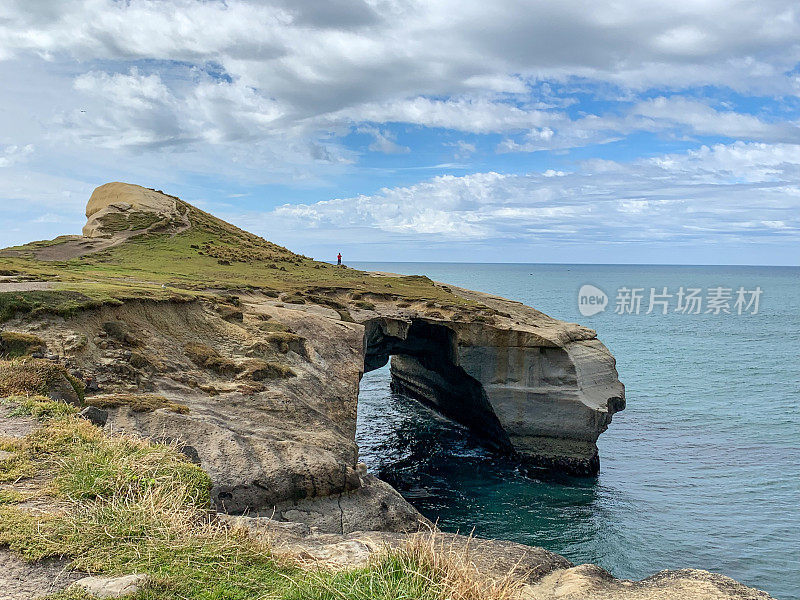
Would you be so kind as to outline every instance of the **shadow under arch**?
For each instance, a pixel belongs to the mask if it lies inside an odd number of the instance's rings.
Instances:
[[[391,390],[419,401],[446,417],[466,427],[488,448],[503,453],[514,454],[512,445],[489,401],[482,385],[458,365],[457,338],[455,331],[444,325],[417,318],[405,321],[388,318],[377,318],[365,322],[364,345],[364,373],[383,367],[391,360]]]

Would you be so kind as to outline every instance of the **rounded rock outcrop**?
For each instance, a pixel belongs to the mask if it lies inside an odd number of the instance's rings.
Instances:
[[[112,182],[100,186],[93,191],[86,208],[87,222],[83,229],[83,236],[88,237],[105,237],[117,235],[126,232],[145,230],[163,222],[165,224],[178,215],[178,202],[175,198],[153,190],[136,185],[119,182]]]

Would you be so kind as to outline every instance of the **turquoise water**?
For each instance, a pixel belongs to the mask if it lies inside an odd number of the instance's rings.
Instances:
[[[785,600],[800,600],[800,278],[800,267],[617,266],[411,263],[364,263],[351,266],[365,269],[425,274],[436,280],[520,300],[558,318],[591,326],[616,357],[620,378],[626,385],[628,404],[599,440],[601,471],[596,480],[555,477],[534,480],[520,475],[515,466],[484,451],[462,428],[437,417],[413,401],[390,393],[387,368],[364,375],[359,403],[359,440],[362,458],[371,470],[397,487],[423,514],[439,522],[441,528],[542,546],[574,561],[597,563],[619,577],[639,579],[663,569],[694,567],[722,573]],[[645,314],[650,288],[664,288],[673,294],[679,287],[763,289],[758,314]],[[580,316],[577,303],[577,290],[588,282],[606,291],[611,301],[607,311],[590,317]],[[646,288],[641,314],[614,314],[614,299],[620,286]]]

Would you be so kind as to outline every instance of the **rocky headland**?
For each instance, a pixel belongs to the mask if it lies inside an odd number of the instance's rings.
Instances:
[[[110,183],[96,189],[87,204],[84,234],[0,250],[0,397],[42,396],[72,405],[105,434],[142,438],[174,448],[209,476],[210,509],[218,522],[309,563],[334,570],[363,568],[375,554],[405,544],[421,528],[450,548],[468,547],[472,563],[482,574],[515,578],[517,598],[769,598],[726,577],[695,570],[664,572],[639,582],[622,581],[591,565],[576,566],[545,550],[500,541],[474,540],[439,533],[389,485],[370,475],[359,461],[355,437],[359,382],[363,373],[391,363],[392,386],[469,428],[491,449],[515,458],[527,469],[553,469],[588,477],[600,469],[596,441],[626,403],[613,356],[589,328],[559,321],[520,303],[415,277],[363,272],[313,261],[232,226],[168,194],[128,184]],[[19,419],[0,419],[0,434],[17,439],[36,430],[35,418],[19,433]],[[26,484],[24,477],[0,484],[0,494]],[[20,581],[37,578],[29,566],[17,566]],[[31,505],[48,512],[41,498]]]

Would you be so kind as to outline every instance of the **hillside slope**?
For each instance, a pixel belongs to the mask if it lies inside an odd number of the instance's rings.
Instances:
[[[21,285],[16,288],[38,293],[0,297],[0,320],[10,317],[16,310],[43,310],[66,313],[75,308],[128,299],[190,298],[232,289],[257,289],[268,294],[286,294],[292,301],[313,300],[321,292],[374,293],[394,298],[431,301],[462,309],[474,309],[478,305],[451,294],[424,277],[378,277],[349,268],[340,268],[299,255],[234,226],[172,196],[130,184],[112,183],[97,188],[87,207],[88,222],[83,236],[64,236],[0,250],[0,274],[8,282],[44,282],[46,287]],[[44,293],[50,289],[72,294]]]

